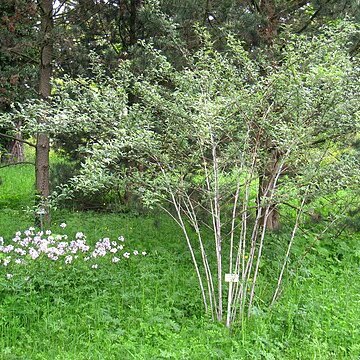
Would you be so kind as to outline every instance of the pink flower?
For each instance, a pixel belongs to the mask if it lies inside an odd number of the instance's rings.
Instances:
[[[8,253],[12,251],[13,251],[14,247],[13,245],[10,245],[3,247],[3,250],[2,248],[3,253]]]
[[[12,258],[8,257],[4,259],[3,262],[3,266],[7,266],[11,261],[11,259]]]
[[[58,256],[54,255],[53,253],[49,253],[48,256],[48,258],[54,261],[58,260]]]
[[[34,249],[35,248],[30,248],[29,250],[29,254],[33,260],[34,260],[39,257],[39,252]]]
[[[71,264],[71,263],[73,260],[73,256],[71,255],[69,255],[65,257],[65,264]]]
[[[21,240],[20,236],[16,235],[18,236],[16,236],[11,240],[14,242],[19,242]]]

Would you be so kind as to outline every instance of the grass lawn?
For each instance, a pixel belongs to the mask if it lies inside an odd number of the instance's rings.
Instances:
[[[97,269],[85,262],[75,262],[69,266],[59,261],[34,261],[25,266],[5,265],[0,262],[0,359],[51,360],[170,359],[360,359],[360,278],[359,257],[354,255],[360,234],[352,234],[348,240],[349,252],[339,260],[335,255],[338,251],[338,244],[333,244],[327,253],[314,249],[298,268],[296,274],[286,274],[285,288],[278,303],[271,309],[259,301],[255,304],[259,311],[250,319],[245,319],[229,332],[223,325],[215,323],[204,313],[197,281],[185,243],[176,225],[169,218],[156,214],[140,216],[110,213],[72,212],[61,210],[53,214],[52,230],[54,234],[62,233],[61,223],[66,222],[67,226],[64,230],[71,240],[80,231],[86,234],[88,243],[93,246],[100,238],[108,237],[115,240],[121,235],[125,237],[125,249],[146,251],[146,256],[131,256],[116,263],[102,259]],[[32,217],[22,210],[32,202],[32,181],[31,168],[23,167],[0,169],[3,182],[0,188],[0,234],[8,244],[16,232],[32,226]],[[265,273],[262,285],[272,281],[271,272]]]

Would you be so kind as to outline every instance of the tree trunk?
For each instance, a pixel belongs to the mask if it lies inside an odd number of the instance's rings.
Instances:
[[[24,162],[24,144],[22,141],[22,135],[20,130],[21,124],[21,122],[18,122],[17,127],[17,131],[15,135],[15,139],[12,143],[10,154],[10,163],[13,163]]]
[[[46,101],[51,95],[51,83],[50,83],[52,71],[52,63],[53,42],[52,38],[53,22],[53,5],[52,0],[40,0],[39,4],[41,13],[41,40],[39,88],[40,97]],[[43,222],[48,225],[50,222],[50,214],[46,201],[49,195],[49,150],[50,150],[48,133],[40,132],[37,134],[36,153],[36,190],[44,202],[43,212],[44,212]],[[46,123],[46,117],[38,117],[38,124]]]
[[[263,141],[264,149],[268,155],[261,173],[259,177],[258,204],[258,209],[262,208],[262,203],[267,202],[266,198],[271,198],[275,190],[274,181],[278,170],[280,155],[279,151],[272,147],[270,139],[268,139],[266,133]],[[258,30],[262,42],[268,49],[271,53],[271,47],[275,38],[277,37],[279,24],[277,15],[276,2],[273,0],[264,0],[259,2],[258,9],[260,15],[264,17],[264,24]],[[277,202],[270,203],[269,213],[266,219],[266,228],[271,231],[276,230],[280,228],[280,215]],[[265,219],[263,215],[262,222],[265,226]],[[262,212],[264,215],[264,208]]]
[[[131,0],[130,5],[130,10],[129,29],[129,40],[130,46],[135,44],[137,40],[137,33],[136,29],[137,25],[137,6],[138,1],[136,0]]]
[[[130,0],[122,1],[118,0],[119,13],[118,22],[118,31],[125,51],[127,51],[129,47],[135,45],[139,37],[139,21],[138,16],[139,8],[142,6],[143,0]]]
[[[267,45],[271,45],[278,34],[278,28],[279,24],[278,20],[277,15],[276,5],[274,0],[264,0],[259,3],[259,9],[260,15],[264,15],[264,25],[258,29],[259,34],[263,42]]]

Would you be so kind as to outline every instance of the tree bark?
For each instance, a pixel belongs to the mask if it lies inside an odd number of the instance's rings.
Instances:
[[[22,141],[22,135],[20,130],[21,124],[22,123],[18,122],[17,127],[17,131],[14,137],[16,137],[15,138],[12,144],[10,154],[10,162],[13,163],[23,162],[25,161],[24,152],[24,144]]]
[[[131,0],[130,3],[130,10],[129,29],[129,40],[130,46],[135,44],[137,40],[137,33],[136,29],[137,21],[137,11],[138,1],[136,0]]]
[[[52,38],[53,22],[53,5],[52,0],[40,0],[41,22],[41,40],[39,86],[39,94],[42,99],[48,100],[51,94],[51,86],[52,64],[53,42]],[[36,152],[36,159],[35,163],[36,167],[36,189],[38,194],[44,202],[45,206],[43,207],[44,213],[44,224],[50,224],[50,215],[48,206],[46,205],[46,201],[49,195],[49,153],[50,147],[48,134],[44,132],[39,132],[37,135]],[[46,123],[46,117],[39,117],[38,120],[39,125]]]
[[[138,40],[139,36],[139,24],[138,13],[141,6],[142,6],[143,0],[131,0],[121,1],[119,0],[118,3],[119,10],[118,25],[118,30],[121,41],[125,51],[127,51],[131,46],[135,45]]]
[[[280,152],[272,146],[271,141],[265,133],[259,136],[263,137],[262,144],[267,157],[264,161],[263,167],[260,171],[259,178],[258,201],[258,209],[262,208],[262,213],[264,214],[266,205],[269,205],[269,211],[265,221],[265,218],[263,214],[260,221],[268,230],[273,231],[280,228],[280,214],[278,208],[278,204],[275,202],[267,204],[269,198],[273,198],[273,194],[276,189],[274,182],[277,173],[279,169]],[[258,3],[257,9],[260,15],[264,17],[264,24],[259,28],[258,32],[263,44],[267,47],[267,49],[271,54],[271,47],[278,34],[279,21],[278,16],[278,11],[275,0],[264,0]]]
[[[259,34],[263,42],[268,45],[271,45],[278,34],[278,28],[279,24],[277,16],[277,11],[276,6],[274,0],[264,0],[259,3],[259,9],[260,13],[264,16],[264,25],[259,28]]]

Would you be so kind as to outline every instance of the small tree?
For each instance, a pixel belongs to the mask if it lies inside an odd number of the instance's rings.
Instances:
[[[197,275],[205,308],[219,321],[225,320],[227,327],[240,316],[252,314],[263,251],[267,239],[268,219],[281,203],[289,203],[296,212],[289,225],[289,239],[271,303],[278,297],[284,272],[290,256],[291,248],[309,202],[321,189],[332,192],[360,181],[351,154],[346,154],[347,160],[333,157],[334,149],[343,153],[342,144],[359,127],[359,115],[356,104],[358,91],[357,70],[342,47],[346,28],[325,29],[317,39],[295,38],[285,47],[281,62],[274,64],[265,59],[251,60],[240,43],[229,37],[227,51],[221,54],[213,50],[210,39],[204,34],[204,47],[190,59],[191,66],[177,72],[158,51],[152,51],[153,70],[137,81],[135,86],[139,102],[133,106],[110,142],[104,140],[92,148],[92,154],[76,184],[84,184],[90,180],[93,187],[98,176],[108,179],[121,176],[116,170],[124,154],[131,157],[141,170],[132,179],[145,203],[159,206],[173,218],[183,231]],[[268,66],[268,76],[264,78],[261,70],[264,65]],[[268,179],[259,191],[259,177]]]
[[[174,219],[183,232],[197,276],[205,308],[213,317],[229,326],[240,317],[253,312],[264,249],[268,241],[269,217],[285,203],[295,210],[284,231],[288,231],[288,242],[284,249],[284,258],[279,266],[279,274],[272,297],[263,300],[273,304],[278,297],[285,271],[297,233],[312,198],[322,192],[332,192],[359,184],[358,164],[344,144],[359,128],[358,95],[359,91],[358,78],[359,67],[354,64],[343,47],[348,33],[355,31],[344,23],[333,29],[324,28],[317,38],[294,37],[282,50],[282,56],[277,63],[265,56],[252,60],[241,44],[230,36],[223,54],[214,50],[209,35],[200,31],[203,43],[202,49],[188,59],[189,67],[177,71],[159,51],[143,45],[148,54],[149,67],[146,73],[139,76],[130,75],[125,62],[119,78],[108,79],[97,91],[91,82],[84,83],[96,101],[87,103],[86,110],[82,91],[69,97],[59,95],[59,101],[67,101],[67,107],[52,105],[54,128],[73,118],[86,124],[96,115],[110,119],[114,126],[109,129],[108,122],[98,122],[100,136],[88,145],[88,157],[84,162],[82,172],[73,182],[74,186],[88,192],[124,183],[131,183],[147,205],[160,207]],[[126,99],[124,89],[131,81],[137,100],[129,109],[125,109]],[[266,182],[258,181],[265,176]]]

